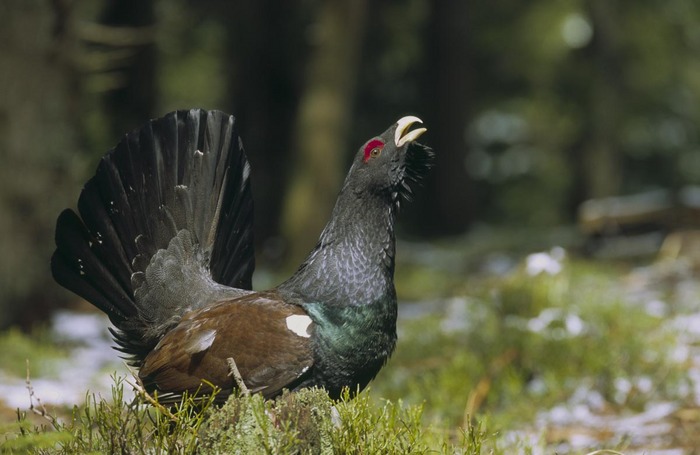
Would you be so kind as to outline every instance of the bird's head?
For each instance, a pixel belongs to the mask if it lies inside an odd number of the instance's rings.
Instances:
[[[428,130],[422,127],[411,129],[414,124],[423,124],[419,118],[412,116],[405,116],[380,135],[370,139],[360,148],[355,157],[346,185],[350,185],[354,192],[362,194],[371,194],[389,197],[392,201],[398,204],[400,195],[410,200],[412,193],[409,183],[419,181],[427,172],[432,165],[433,153],[431,149],[415,141]]]

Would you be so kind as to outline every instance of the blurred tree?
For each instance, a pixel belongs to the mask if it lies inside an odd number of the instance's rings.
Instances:
[[[359,0],[351,2],[339,0],[328,0],[319,4],[316,21],[313,28],[313,44],[296,125],[294,149],[297,155],[289,190],[286,196],[282,226],[285,237],[290,240],[288,258],[291,263],[297,264],[313,246],[328,218],[340,187],[348,134],[352,127],[352,109],[360,63],[363,31],[367,2]]]
[[[252,181],[255,204],[255,218],[257,250],[267,264],[279,265],[284,249],[279,237],[280,225],[291,166],[294,161],[294,139],[297,111],[304,81],[308,42],[307,29],[312,6],[300,0],[280,2],[273,0],[247,0],[238,2],[215,1],[213,10],[225,25],[226,35],[225,64],[224,69],[227,83],[224,106],[236,115],[253,170]]]
[[[473,43],[474,113],[466,135],[469,142],[468,171],[477,184],[477,217],[500,223],[529,223],[540,225],[571,222],[579,202],[588,197],[638,191],[659,185],[672,187],[684,183],[674,162],[696,153],[698,142],[698,72],[698,38],[699,4],[685,0],[616,1],[572,0],[551,3],[543,0],[527,3],[499,0],[488,4],[472,4]]]
[[[438,235],[454,235],[464,232],[474,217],[475,197],[473,183],[465,165],[468,151],[464,133],[470,120],[474,98],[474,70],[471,32],[475,29],[471,21],[470,2],[431,0],[430,5],[430,18],[426,39],[427,44],[422,67],[422,104],[426,110],[425,121],[430,133],[426,139],[436,151],[436,165],[429,178],[426,191],[419,191],[416,211],[419,217],[412,217],[415,225],[423,234]]]
[[[585,95],[583,108],[588,111],[580,131],[581,148],[573,147],[582,164],[578,169],[582,172],[586,190],[585,197],[601,197],[619,194],[622,186],[623,172],[619,134],[621,124],[623,88],[622,71],[623,58],[618,37],[620,20],[619,3],[606,0],[588,0],[585,4],[585,12],[590,19],[593,32],[592,40],[586,48],[586,59],[591,68],[587,72],[592,77],[581,90]]]
[[[47,8],[46,2],[35,0],[8,0],[0,3],[0,13],[5,23],[0,30],[0,109],[0,154],[3,164],[0,168],[0,267],[0,329],[12,324],[25,326],[43,318],[66,297],[52,281],[49,270],[49,259],[53,250],[53,225],[60,210],[72,203],[83,166],[76,133],[76,109],[79,105],[78,76],[71,63],[75,41],[70,3],[56,0]]]
[[[91,54],[96,65],[93,69],[98,73],[102,82],[100,89],[104,91],[104,109],[110,121],[110,137],[117,138],[142,124],[154,116],[158,93],[156,86],[156,71],[157,65],[155,41],[155,16],[153,0],[106,0],[97,23],[86,23],[82,28],[82,38],[100,50]],[[93,75],[93,81],[99,79]]]

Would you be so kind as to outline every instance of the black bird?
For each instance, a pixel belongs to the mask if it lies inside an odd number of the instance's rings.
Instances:
[[[356,155],[328,223],[314,249],[292,277],[275,288],[260,292],[250,290],[254,263],[252,232],[253,206],[249,180],[250,170],[233,117],[218,111],[194,110],[173,112],[126,135],[118,145],[103,157],[93,177],[86,183],[78,200],[78,213],[66,208],[56,222],[56,249],[51,262],[54,279],[106,313],[116,329],[110,329],[118,347],[137,368],[146,390],[157,391],[162,400],[200,389],[203,379],[223,389],[222,400],[236,387],[227,359],[233,359],[248,390],[272,398],[283,391],[315,386],[324,387],[331,397],[338,397],[344,387],[362,390],[384,365],[396,345],[397,302],[393,280],[395,247],[394,223],[401,197],[411,197],[409,182],[419,180],[431,166],[432,150],[415,142],[426,128],[410,129],[420,119],[406,116],[380,135],[367,141]]]

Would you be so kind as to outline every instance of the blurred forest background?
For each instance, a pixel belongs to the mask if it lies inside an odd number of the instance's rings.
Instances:
[[[328,215],[352,154],[362,143],[408,113],[421,117],[429,130],[422,140],[437,151],[437,165],[415,201],[402,213],[401,235],[419,239],[461,235],[477,225],[543,228],[575,225],[580,204],[590,198],[641,193],[661,189],[674,196],[700,182],[700,8],[697,0],[453,0],[242,0],[1,0],[0,9],[0,158],[0,327],[23,325],[74,299],[52,282],[49,270],[55,218],[64,207],[74,206],[82,184],[92,173],[100,157],[128,131],[171,110],[195,107],[224,110],[236,115],[253,170],[258,262],[273,269],[295,264],[314,243]]]

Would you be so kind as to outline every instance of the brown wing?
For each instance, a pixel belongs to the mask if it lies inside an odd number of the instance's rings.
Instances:
[[[233,300],[219,302],[211,306],[185,315],[179,324],[165,335],[145,359],[139,374],[147,389],[155,389],[162,393],[196,392],[202,385],[202,380],[206,380],[227,391],[231,391],[235,385],[226,359],[233,358],[247,387],[253,392],[258,392],[271,398],[300,379],[313,366],[313,354],[310,339],[313,327],[305,312],[298,306],[286,303],[274,292],[250,294]]]

